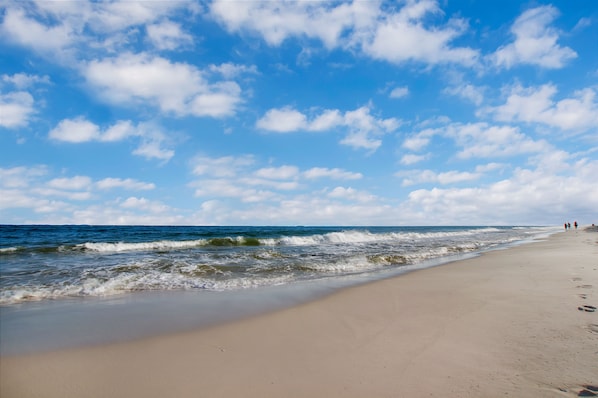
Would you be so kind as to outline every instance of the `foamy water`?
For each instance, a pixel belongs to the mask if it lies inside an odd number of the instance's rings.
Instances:
[[[47,226],[0,226],[1,241],[0,254],[0,305],[78,297],[105,297],[120,294],[147,291],[233,291],[242,289],[289,285],[299,281],[305,281],[413,269],[429,259],[442,259],[459,254],[476,252],[554,232],[556,228],[522,227],[280,227],[141,227]]]

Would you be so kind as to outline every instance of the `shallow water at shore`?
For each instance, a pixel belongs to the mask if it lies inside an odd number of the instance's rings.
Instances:
[[[155,229],[127,241],[117,241],[114,236],[103,236],[104,241],[89,242],[90,235],[72,233],[67,243],[52,242],[47,236],[43,242],[34,240],[27,246],[12,245],[18,248],[3,256],[2,283],[4,305],[0,306],[1,355],[5,355],[127,340],[202,327],[296,305],[331,293],[342,288],[473,256],[483,251],[500,248],[556,232],[554,228],[501,227],[497,228],[403,228],[330,228],[314,230],[298,229],[271,229],[267,232],[254,227],[235,232],[221,231],[199,244],[188,244],[190,237],[177,230],[178,240],[167,240]],[[211,257],[229,269],[222,273],[201,273],[185,276],[198,283],[204,281],[203,285],[172,285],[172,279],[182,278],[176,263],[202,260],[201,267],[206,267],[205,259]],[[113,286],[112,290],[86,290],[77,285],[89,286],[89,278],[97,279],[99,274],[103,275],[105,285]],[[114,283],[123,276],[145,281],[144,289]],[[244,244],[245,237],[257,235],[259,244]],[[237,281],[255,278],[254,283],[240,285]],[[17,293],[26,289],[42,293]],[[126,269],[133,261],[141,266]],[[285,279],[279,283],[272,280],[272,276]],[[267,259],[258,253],[272,253]],[[41,257],[43,266],[35,266]],[[47,247],[64,248],[51,251]],[[211,276],[212,285],[205,283]],[[221,246],[213,245],[215,238]]]

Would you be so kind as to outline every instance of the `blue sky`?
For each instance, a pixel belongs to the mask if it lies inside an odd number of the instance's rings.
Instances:
[[[564,222],[598,223],[598,2],[590,0],[544,2],[463,0],[383,1],[106,1],[0,1],[0,223],[246,225],[487,225],[560,224]]]

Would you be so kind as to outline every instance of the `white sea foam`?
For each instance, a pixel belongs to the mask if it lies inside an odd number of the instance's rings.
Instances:
[[[51,287],[39,287],[8,289],[0,291],[0,305],[12,304],[29,301],[38,301],[46,299],[56,299],[70,297],[105,297],[138,291],[157,290],[191,290],[196,289],[218,291],[222,291],[270,286],[286,284],[294,280],[291,274],[261,277],[238,277],[230,279],[218,280],[206,278],[190,277],[180,274],[151,271],[146,273],[128,274],[121,274],[104,281],[91,277],[77,283]]]
[[[113,252],[136,251],[161,250],[183,249],[206,245],[207,240],[201,239],[200,240],[180,241],[160,241],[150,242],[128,243],[121,242],[111,243],[99,243],[89,242],[78,245],[76,247],[86,250],[98,252]]]
[[[21,269],[17,266],[11,278],[3,278],[0,290],[0,305],[29,301],[70,297],[98,297],[147,290],[230,290],[290,283],[294,281],[375,272],[384,269],[411,267],[431,259],[488,249],[494,246],[554,232],[554,228],[529,228],[514,230],[510,228],[382,229],[339,229],[331,232],[314,229],[312,234],[302,235],[304,229],[295,234],[278,237],[274,234],[264,234],[264,238],[229,237],[217,235],[209,239],[202,239],[178,241],[168,239],[145,242],[89,242],[75,246],[71,245],[58,246],[61,240],[54,247],[59,251],[33,248],[34,257],[47,256],[43,267],[35,266],[27,253],[4,256],[11,261],[26,261],[29,267]],[[12,244],[1,252],[22,251],[19,244]],[[82,252],[94,252],[94,262]],[[249,230],[246,236],[256,236],[255,230]],[[120,253],[117,257],[110,253]]]

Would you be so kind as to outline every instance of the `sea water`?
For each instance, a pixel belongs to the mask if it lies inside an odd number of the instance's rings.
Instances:
[[[37,341],[44,348],[103,342],[189,328],[294,304],[345,286],[395,275],[557,232],[553,227],[207,227],[182,226],[22,226],[0,225],[0,353],[20,352]]]

